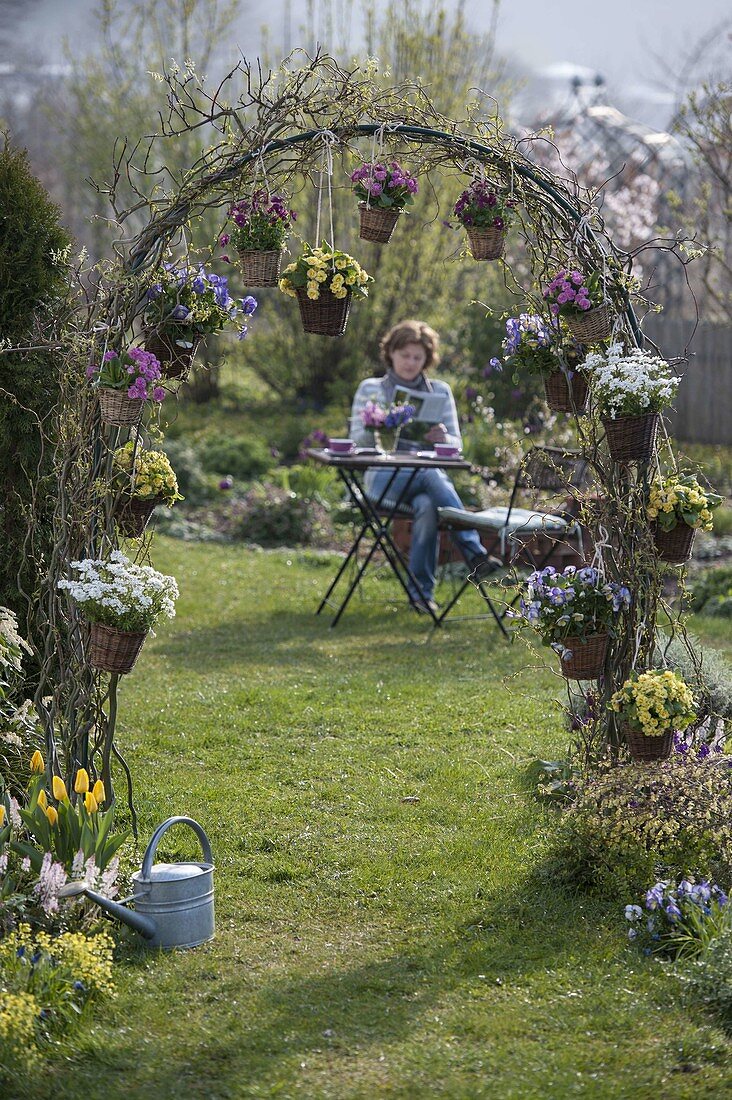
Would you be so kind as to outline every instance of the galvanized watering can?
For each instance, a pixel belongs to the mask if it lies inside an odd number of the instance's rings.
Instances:
[[[133,875],[133,895],[124,901],[134,901],[135,911],[128,909],[125,904],[112,901],[76,882],[67,884],[58,893],[66,897],[84,894],[106,911],[137,931],[147,940],[150,947],[175,948],[191,948],[214,938],[213,864],[210,843],[203,828],[192,818],[177,816],[168,819],[156,829],[146,849],[141,870]],[[186,824],[195,831],[201,843],[203,863],[161,863],[153,865],[153,859],[160,840],[166,831],[175,824]]]

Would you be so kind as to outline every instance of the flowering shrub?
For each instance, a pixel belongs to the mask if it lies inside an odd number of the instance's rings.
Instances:
[[[297,216],[295,212],[287,207],[287,200],[285,196],[276,194],[268,195],[264,190],[254,191],[251,199],[243,199],[235,202],[229,211],[229,217],[235,222],[235,227],[230,234],[224,234],[220,239],[221,246],[226,247],[230,240],[238,251],[282,251],[287,234]]]
[[[38,1063],[42,1049],[52,1040],[71,1028],[87,1002],[101,996],[113,997],[115,993],[112,971],[113,940],[106,930],[90,936],[80,932],[65,932],[54,938],[42,931],[33,932],[28,924],[22,924],[0,943],[0,973],[3,979],[0,994],[0,1048],[3,1052],[0,1079],[18,1080]]]
[[[19,633],[17,619],[13,611],[0,605],[0,791],[5,787],[12,794],[19,795],[24,791],[30,776],[27,762],[33,751],[39,747],[43,738],[31,700],[23,698],[22,661],[23,652],[30,653],[31,649]]]
[[[364,297],[368,296],[367,283],[374,280],[358,263],[355,259],[341,251],[332,249],[324,243],[320,248],[312,248],[309,244],[304,244],[304,251],[297,261],[286,267],[278,285],[282,292],[292,297],[297,297],[297,290],[306,290],[308,299],[319,300],[321,290],[329,290],[335,298],[345,298],[349,291]]]
[[[454,207],[454,214],[460,223],[467,227],[505,229],[510,225],[512,213],[517,204],[513,199],[506,198],[494,190],[489,182],[475,178],[461,194]]]
[[[623,722],[647,736],[661,736],[670,729],[683,730],[696,719],[696,705],[693,695],[684,681],[678,674],[669,670],[651,670],[638,674],[634,672],[612,696],[609,706]]]
[[[163,401],[166,395],[165,388],[155,384],[161,379],[161,366],[155,355],[138,347],[132,347],[125,351],[108,350],[104,353],[101,365],[90,364],[87,370],[87,376],[97,386],[113,389],[126,389],[128,397],[132,399],[151,400],[159,403]]]
[[[525,583],[525,595],[520,600],[520,616],[541,635],[543,644],[550,646],[564,658],[570,657],[571,653],[562,642],[569,636],[585,637],[610,631],[619,613],[630,606],[631,592],[626,586],[606,581],[596,568],[587,566],[579,569],[570,565],[560,574],[551,565],[531,574]]]
[[[170,507],[178,500],[184,499],[179,493],[177,479],[167,455],[163,451],[135,449],[135,441],[130,441],[113,453],[113,475],[119,488],[131,496],[144,500],[160,498]]]
[[[640,415],[646,413],[658,412],[672,403],[680,380],[673,376],[667,362],[636,348],[625,354],[621,343],[614,343],[609,346],[606,353],[589,353],[585,360],[585,369],[591,373],[591,384],[596,403],[601,415],[614,419],[619,417]]]
[[[635,894],[645,890],[649,881],[686,877],[729,882],[732,871],[732,758],[721,751],[708,754],[673,752],[667,761],[652,766],[631,764],[589,774],[577,781],[577,798],[563,818],[561,831],[564,842],[557,868],[572,883],[615,895],[619,889]]]
[[[230,527],[234,536],[264,546],[284,546],[311,545],[317,543],[322,529],[327,521],[327,511],[323,505],[292,490],[270,484],[264,484],[249,491],[237,508],[232,509],[232,519]]]
[[[656,478],[651,486],[647,511],[649,519],[654,520],[662,531],[671,531],[682,521],[692,528],[699,528],[709,531],[713,528],[712,510],[721,504],[722,497],[703,488],[695,476],[690,474],[681,476],[672,474],[664,479]]]
[[[625,905],[625,918],[630,923],[628,938],[642,946],[645,954],[665,952],[679,958],[699,954],[726,923],[727,895],[718,885],[704,881],[697,883],[692,879],[682,878],[676,887],[666,881],[659,881],[645,893],[644,906],[647,914],[644,919],[643,908],[637,904]]]
[[[162,268],[156,269],[150,277],[152,281],[147,290],[144,318],[146,326],[174,340],[175,344],[183,348],[191,348],[198,337],[207,334],[216,334],[240,318],[244,319],[239,329],[238,338],[243,339],[248,333],[248,320],[257,308],[257,300],[251,296],[239,300],[239,304],[229,295],[227,278],[205,270],[203,265],[177,267],[166,262]]]
[[[394,161],[387,166],[380,163],[370,162],[364,163],[351,174],[350,179],[355,184],[353,191],[361,201],[368,201],[371,207],[396,210],[400,210],[413,202],[413,197],[419,190],[417,180],[401,167],[398,162]]]
[[[70,568],[78,574],[78,579],[60,579],[57,588],[67,590],[73,600],[82,607],[85,621],[115,627],[124,631],[148,631],[163,616],[171,618],[175,616],[175,602],[179,594],[174,577],[163,575],[151,567],[133,564],[121,551],[117,550],[106,560],[87,559],[70,562]]]
[[[595,271],[588,279],[578,270],[568,271],[563,269],[556,275],[542,292],[552,314],[556,316],[580,316],[584,313],[603,304],[604,296],[599,274]]]

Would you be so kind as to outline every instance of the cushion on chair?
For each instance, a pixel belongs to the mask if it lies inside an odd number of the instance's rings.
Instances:
[[[507,506],[499,506],[475,512],[449,507],[438,508],[438,516],[441,523],[458,527],[507,533],[522,531],[530,532],[547,531],[551,532],[564,531],[570,526],[569,522],[560,516],[515,507],[511,509],[509,522],[507,522],[509,510]]]

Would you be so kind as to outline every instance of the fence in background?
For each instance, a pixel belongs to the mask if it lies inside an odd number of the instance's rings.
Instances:
[[[681,441],[707,443],[732,444],[732,327],[699,323],[692,337],[694,321],[676,319],[662,314],[648,316],[643,323],[644,332],[660,347],[663,354],[668,358],[683,355],[688,344],[689,361],[677,393],[676,410],[669,415],[674,436]]]

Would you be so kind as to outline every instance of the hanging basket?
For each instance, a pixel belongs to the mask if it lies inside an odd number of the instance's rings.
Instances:
[[[242,275],[246,284],[251,287],[276,287],[279,281],[282,256],[282,250],[242,250],[238,252]]]
[[[664,760],[668,758],[672,749],[674,733],[673,729],[668,730],[660,736],[648,736],[641,732],[626,725],[622,728],[629,750],[631,758],[637,762],[655,762]]]
[[[696,533],[696,529],[690,526],[684,520],[679,520],[674,528],[666,532],[656,525],[654,532],[654,541],[660,560],[674,564],[683,564],[691,558],[693,545]]]
[[[180,347],[175,341],[175,335],[170,333],[161,333],[153,329],[145,335],[145,347],[147,351],[155,355],[161,365],[162,377],[170,379],[179,379],[184,377],[190,369],[193,358],[195,356],[200,337],[194,337],[191,348]]]
[[[334,337],[342,336],[345,332],[351,303],[351,293],[350,289],[344,298],[337,298],[327,289],[321,288],[319,298],[314,300],[309,298],[305,289],[299,287],[296,292],[304,332]]]
[[[574,412],[581,413],[585,411],[589,393],[588,384],[583,374],[577,371],[573,372],[571,379],[561,370],[557,370],[544,377],[544,385],[547,404],[551,410],[561,412]]]
[[[101,386],[98,390],[101,418],[104,423],[114,426],[132,426],[137,425],[141,417],[144,403],[142,399],[136,398],[130,398],[125,390],[114,389]]]
[[[366,202],[359,202],[360,226],[359,235],[361,239],[378,243],[388,243],[402,211],[398,210],[367,207]]]
[[[573,335],[580,343],[586,344],[595,343],[608,339],[612,332],[612,324],[609,306],[604,304],[580,314],[567,315],[564,319]]]
[[[602,418],[611,458],[617,463],[642,462],[649,462],[655,449],[659,420],[659,413],[647,413],[642,415],[622,417],[614,419]]]
[[[129,673],[134,667],[148,632],[131,632],[93,622],[90,626],[88,653],[89,662],[94,669],[121,674]]]
[[[577,636],[566,637],[563,641],[564,646],[572,652],[572,658],[561,660],[561,672],[565,678],[575,680],[592,680],[597,679],[603,674],[609,639],[608,634],[597,634],[581,638]]]
[[[478,261],[495,260],[500,258],[504,251],[506,236],[506,230],[493,227],[465,227],[474,260]]]
[[[133,496],[119,499],[114,508],[114,517],[120,532],[125,538],[140,538],[144,532],[155,508],[160,504],[164,503],[164,497],[156,497],[145,499]]]

